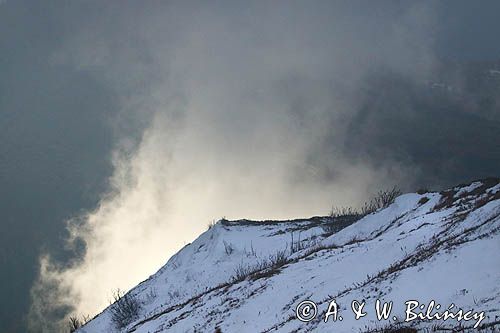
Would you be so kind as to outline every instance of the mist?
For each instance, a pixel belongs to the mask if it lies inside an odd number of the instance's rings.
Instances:
[[[109,122],[114,142],[110,157],[112,172],[96,206],[67,220],[67,248],[79,254],[72,261],[61,262],[45,251],[40,257],[40,275],[31,289],[32,301],[29,317],[30,331],[52,331],[70,315],[95,315],[107,306],[115,289],[127,290],[157,271],[170,256],[205,230],[210,222],[219,218],[284,219],[327,214],[332,205],[360,205],[378,190],[397,186],[408,191],[423,183],[438,186],[452,179],[435,180],[425,163],[415,162],[414,146],[383,149],[376,130],[391,125],[365,116],[371,100],[365,85],[375,73],[382,72],[398,77],[406,84],[420,85],[428,81],[439,67],[435,50],[436,10],[430,1],[407,5],[377,2],[291,3],[247,3],[219,2],[211,7],[200,3],[171,2],[167,3],[110,3],[88,12],[75,31],[51,52],[50,63],[85,73],[115,95],[119,109]],[[394,119],[401,112],[417,112],[410,100],[403,99],[398,108],[387,112]],[[397,142],[403,142],[408,133],[395,134]],[[496,170],[494,164],[484,172]]]

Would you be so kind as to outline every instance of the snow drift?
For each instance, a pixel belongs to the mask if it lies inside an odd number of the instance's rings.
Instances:
[[[114,317],[113,304],[77,331],[81,333],[108,332],[241,332],[341,332],[389,330],[404,327],[419,330],[445,330],[460,327],[470,331],[498,329],[500,320],[500,179],[486,179],[439,192],[421,191],[400,196],[388,207],[364,216],[352,214],[283,221],[221,220],[177,253],[155,274],[128,292],[128,297],[137,303],[136,313],[117,326]],[[468,321],[429,319],[420,319],[404,322],[407,315],[405,303],[411,300],[427,305],[433,301],[447,309],[481,312],[484,318]],[[315,302],[318,312],[312,320],[305,322],[298,319],[297,306],[305,300]],[[377,320],[375,306],[377,301],[394,304],[388,320]],[[324,321],[325,314],[333,299],[338,306],[338,314],[342,319]],[[353,301],[364,304],[365,316],[356,320],[351,307]]]

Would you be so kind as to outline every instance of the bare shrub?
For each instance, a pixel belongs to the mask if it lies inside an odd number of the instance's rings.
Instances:
[[[76,317],[73,317],[73,316],[69,318],[69,332],[72,333],[74,332],[84,324]]]
[[[132,322],[138,318],[141,305],[136,295],[129,293],[123,294],[119,289],[115,291],[113,296],[114,302],[110,308],[112,321],[118,329],[122,329]]]
[[[90,320],[90,317],[88,316],[83,316],[82,319],[80,319],[76,316],[70,316],[68,320],[69,332],[72,333],[74,332],[85,324]]]
[[[286,249],[284,250],[279,250],[275,253],[270,255],[267,259],[260,260],[256,264],[252,265],[245,265],[241,262],[236,268],[234,274],[231,281],[237,282],[245,280],[248,277],[254,275],[259,272],[261,273],[265,271],[276,271],[276,269],[288,263],[289,262],[288,253]]]
[[[356,235],[352,237],[349,241],[344,244],[345,245],[350,245],[358,243],[362,241],[363,240],[359,239]]]
[[[291,234],[291,238],[290,251],[292,254],[301,250],[304,248],[300,238],[300,233],[299,231],[298,239],[294,241],[294,234],[292,230]]]
[[[253,246],[253,242],[251,240],[250,248],[248,251],[245,247],[245,253],[248,257],[253,256],[253,257],[257,257],[257,254]]]
[[[395,187],[389,190],[382,190],[378,192],[375,196],[368,201],[364,203],[360,209],[356,209],[352,207],[345,206],[339,207],[332,207],[329,215],[334,219],[342,217],[355,216],[361,217],[372,213],[380,209],[386,208],[393,203],[398,196],[402,194],[400,190]]]
[[[288,262],[288,258],[286,250],[279,250],[274,254],[269,256],[269,263],[271,267],[278,267],[282,266]]]
[[[236,267],[233,277],[233,280],[236,281],[241,281],[245,280],[248,276],[255,272],[255,270],[252,266],[248,265],[245,265],[241,263]]]
[[[352,215],[359,215],[359,212],[355,208],[347,206],[337,207],[333,206],[331,210],[329,215],[333,218]]]
[[[380,209],[386,208],[393,203],[398,196],[402,194],[400,190],[395,187],[393,189],[380,191],[369,201],[364,204],[360,212],[362,216],[367,215],[372,213]]]
[[[301,240],[299,232],[299,236],[297,240],[294,240],[294,235],[292,231],[291,236],[290,253],[292,254],[311,247],[315,246],[319,241],[315,236],[313,236],[307,239]]]
[[[322,225],[323,228],[327,234],[332,234],[338,231],[344,227],[351,224],[365,216],[381,209],[386,208],[391,205],[398,196],[401,195],[401,191],[395,187],[393,189],[380,191],[371,199],[364,203],[362,207],[358,209],[346,206],[340,207],[333,207],[330,213],[331,221],[326,224]]]

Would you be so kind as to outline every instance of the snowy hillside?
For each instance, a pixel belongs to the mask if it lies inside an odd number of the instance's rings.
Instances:
[[[486,328],[490,331],[499,325],[500,319],[500,184],[498,179],[489,179],[439,192],[422,192],[401,195],[388,207],[361,218],[351,215],[336,217],[319,217],[289,221],[220,221],[176,254],[157,273],[130,291],[129,298],[139,303],[138,314],[119,330],[112,319],[112,305],[77,331],[82,333],[105,332],[215,332],[218,326],[222,332],[363,332],[388,327],[405,320],[406,301],[415,300],[427,306],[432,300],[441,305],[441,312],[454,305],[449,311],[484,311],[484,319],[458,320],[414,320],[403,325],[419,328],[472,327],[479,322],[477,329]],[[297,319],[296,306],[306,300],[316,302],[318,315],[308,323]],[[375,304],[377,300],[394,303],[389,319],[380,321],[376,319]],[[333,299],[337,302],[339,318],[335,321],[332,315],[325,324],[324,315]],[[356,321],[351,305],[354,300],[364,304],[365,316]],[[298,315],[308,315],[302,308]]]

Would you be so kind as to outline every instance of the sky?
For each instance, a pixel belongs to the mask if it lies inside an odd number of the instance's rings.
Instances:
[[[107,305],[117,287],[125,291],[158,270],[171,255],[206,229],[209,223],[220,218],[278,219],[327,214],[332,206],[359,205],[380,189],[397,186],[407,192],[422,187],[438,189],[475,179],[500,174],[500,148],[497,142],[500,127],[498,79],[486,75],[485,69],[499,69],[500,47],[497,38],[500,27],[495,15],[500,9],[498,1],[398,2],[394,1],[272,2],[217,1],[209,5],[205,2],[59,1],[34,2],[5,0],[0,2],[0,291],[0,320],[0,332],[52,332],[69,314],[94,315]]]

